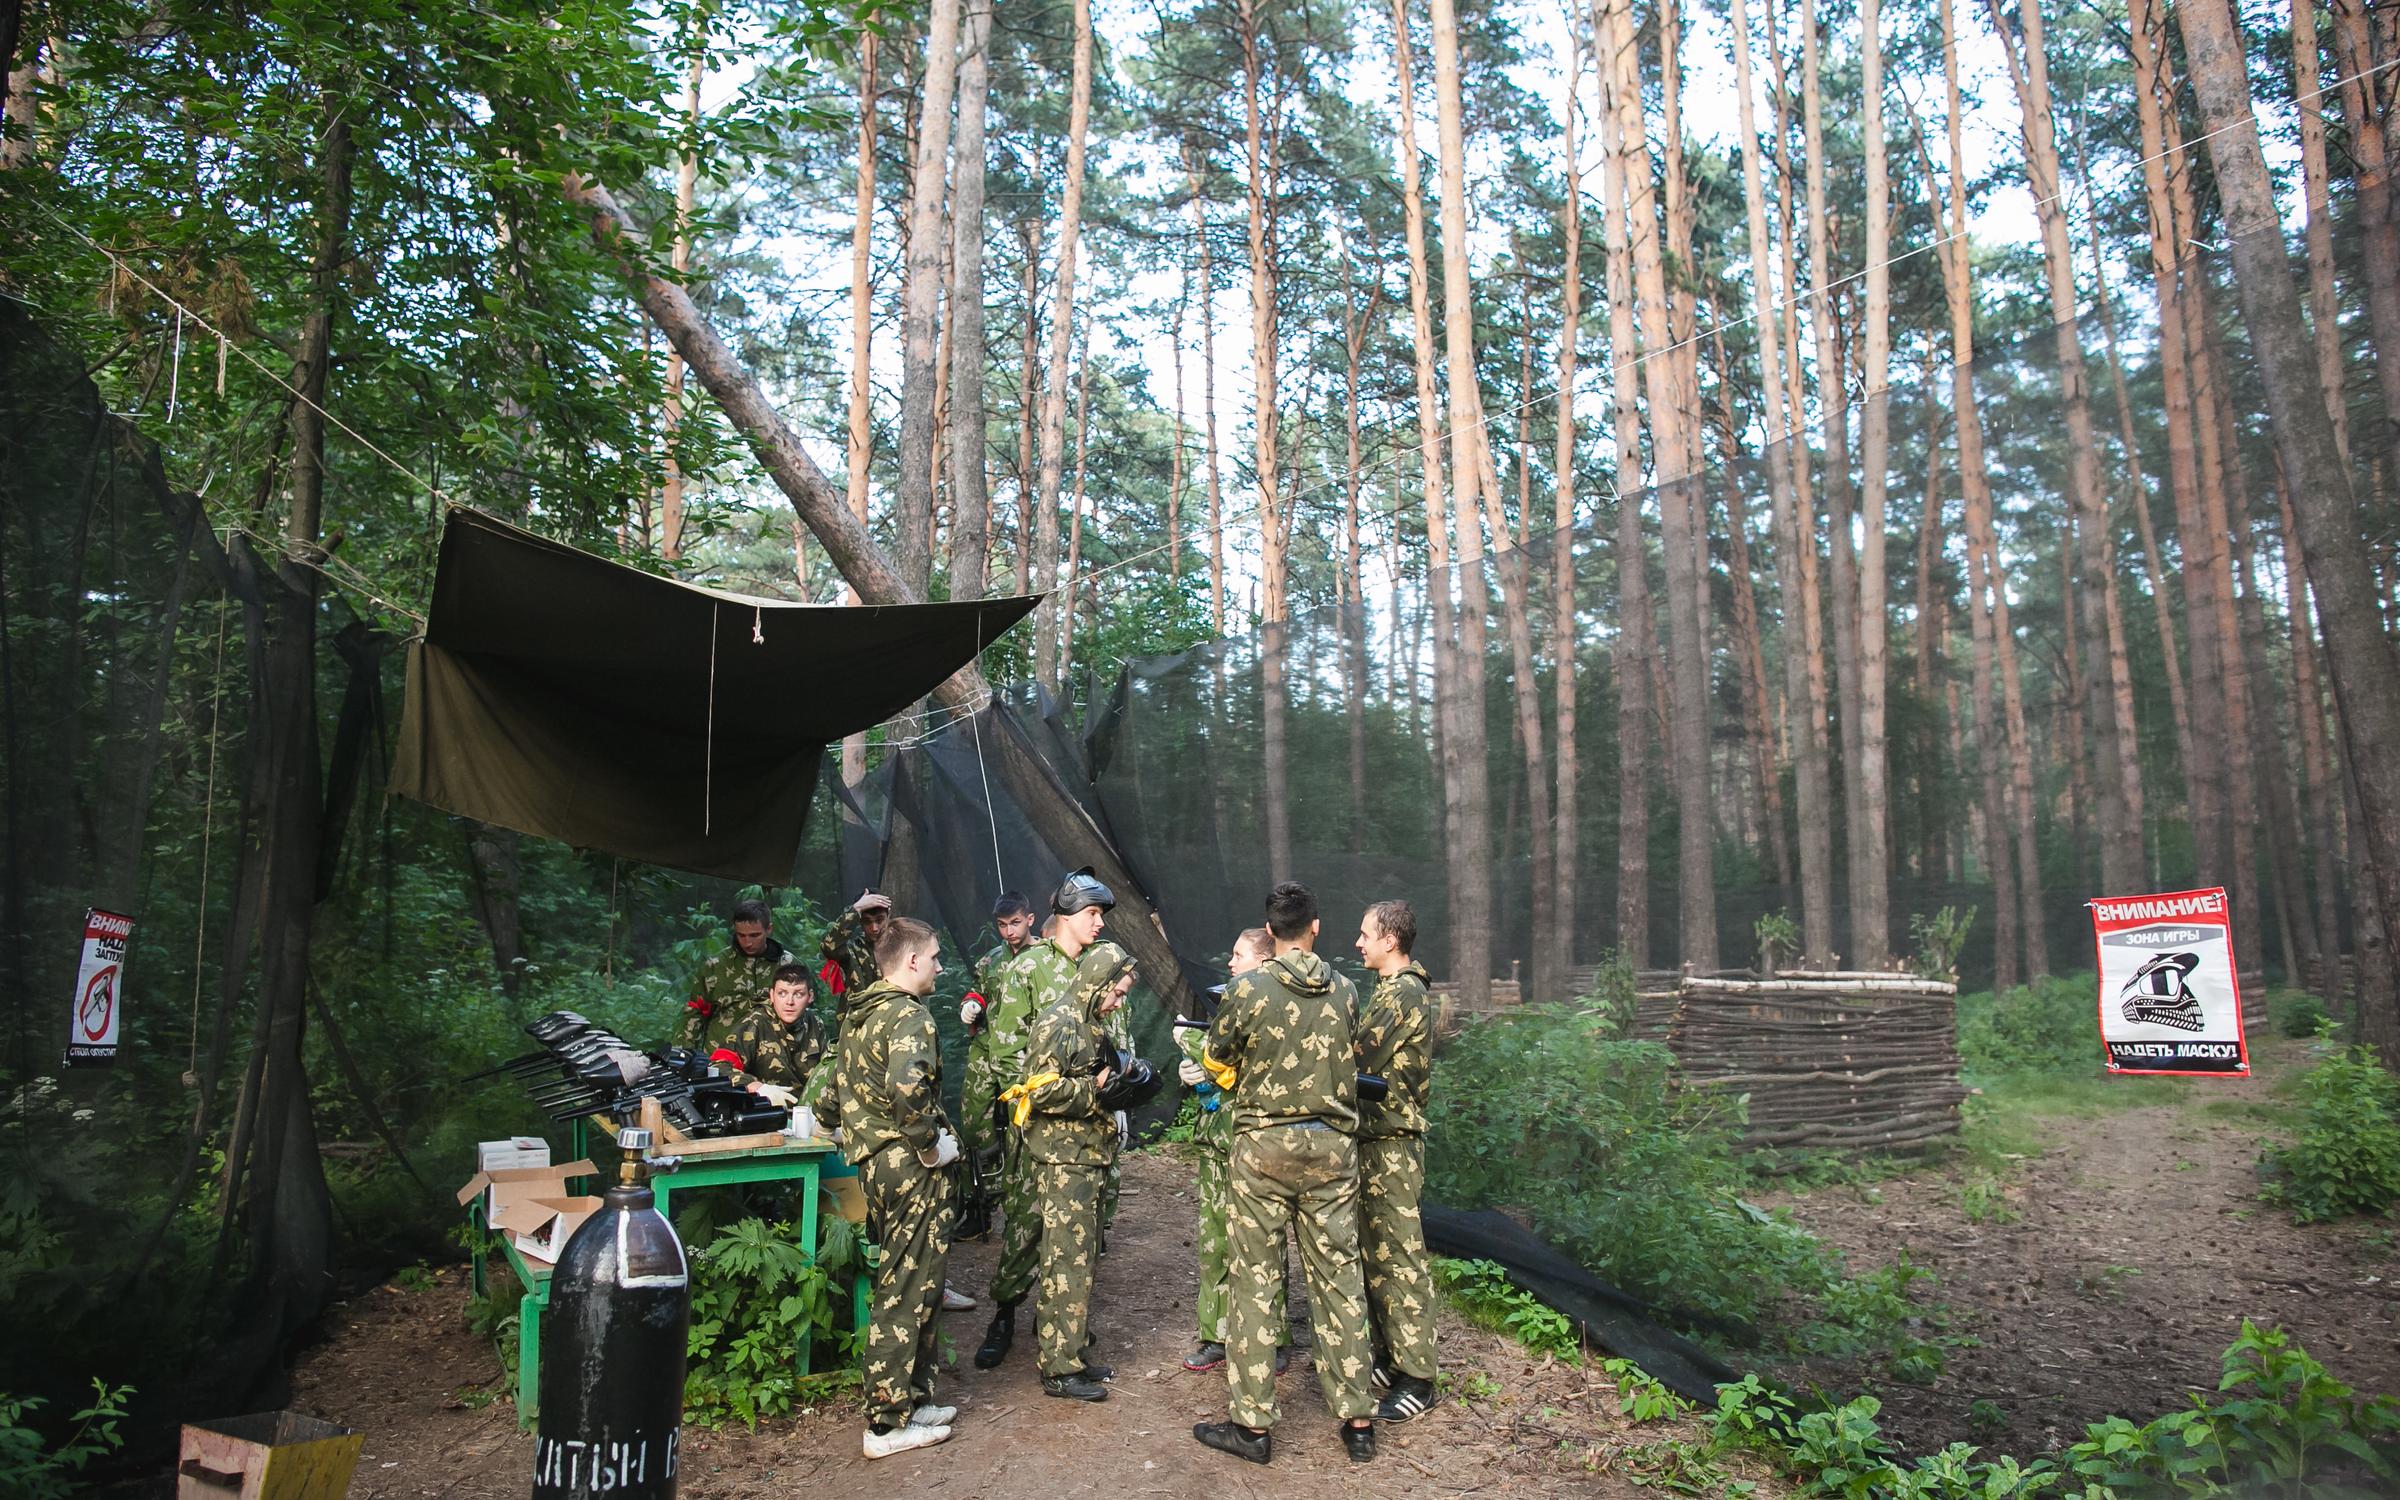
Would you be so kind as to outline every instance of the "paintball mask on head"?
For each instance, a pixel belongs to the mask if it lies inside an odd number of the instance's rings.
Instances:
[[[1098,879],[1092,867],[1087,865],[1065,877],[1052,899],[1053,912],[1060,915],[1070,915],[1095,905],[1104,911],[1112,910],[1116,903],[1113,893],[1107,885]]]

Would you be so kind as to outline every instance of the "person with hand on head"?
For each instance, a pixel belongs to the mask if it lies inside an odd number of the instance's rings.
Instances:
[[[842,997],[842,1023],[833,1083],[826,1095],[829,1128],[838,1131],[846,1160],[856,1166],[867,1205],[866,1234],[881,1253],[873,1268],[871,1311],[861,1372],[868,1424],[862,1446],[871,1460],[947,1440],[957,1410],[933,1402],[932,1381],[937,1361],[936,1324],[951,1236],[953,1197],[947,1177],[961,1150],[942,1108],[941,1070],[935,1024],[923,1001],[933,990],[941,968],[936,937],[926,923],[895,917],[883,926],[875,956],[880,978]]]
[[[825,1029],[812,1004],[815,982],[802,964],[786,962],[775,971],[765,1006],[742,1020],[711,1054],[710,1060],[727,1068],[732,1081],[784,1108],[813,1103],[824,1082],[820,1064],[828,1051]]]
[[[705,1054],[753,1012],[762,1009],[776,971],[792,957],[770,933],[771,912],[764,900],[746,899],[733,906],[729,919],[730,946],[705,962],[691,980],[686,1008],[676,1038],[676,1045]]]
[[[1025,1055],[1026,1078],[1005,1092],[1021,1125],[1040,1224],[1038,1259],[1040,1314],[1037,1327],[1042,1390],[1048,1396],[1086,1401],[1106,1400],[1111,1368],[1091,1362],[1090,1303],[1099,1250],[1101,1199],[1106,1171],[1117,1155],[1121,1140],[1109,1091],[1118,1074],[1119,1051],[1106,1020],[1122,1008],[1136,978],[1133,959],[1114,943],[1100,942],[1081,952],[1070,992],[1044,1009],[1033,1026]]]
[[[1205,1049],[1206,1029],[1180,1025],[1173,1034],[1182,1059],[1178,1067],[1178,1079],[1201,1096],[1201,1107],[1192,1140],[1197,1152],[1198,1229],[1196,1239],[1199,1281],[1196,1303],[1198,1338],[1195,1350],[1182,1361],[1185,1370],[1200,1373],[1221,1368],[1226,1356],[1228,1289],[1227,1175],[1234,1117],[1230,1099],[1211,1081],[1200,1060]],[[1229,979],[1237,979],[1262,965],[1273,953],[1273,940],[1265,927],[1245,929],[1236,939],[1230,954]],[[1279,1296],[1277,1373],[1281,1373],[1290,1338],[1286,1313]],[[1184,1018],[1204,1023],[1213,1017],[1215,1004],[1210,1004],[1206,1015]],[[1278,1277],[1279,1293],[1286,1290]]]
[[[978,1240],[988,1233],[1000,1166],[1000,1132],[994,1120],[999,1092],[1018,1077],[1013,1060],[1020,1057],[1029,1016],[1006,1015],[997,1026],[992,1021],[993,997],[1000,995],[1007,967],[1034,942],[1035,913],[1023,894],[1009,890],[996,899],[991,912],[1000,941],[977,964],[977,988],[962,1000],[958,1016],[972,1036],[962,1091],[961,1135],[970,1170],[962,1175],[966,1188],[957,1238]]]
[[[1315,898],[1306,886],[1285,881],[1269,894],[1265,913],[1276,951],[1266,963],[1230,984],[1209,1030],[1201,1065],[1233,1101],[1235,1113],[1229,1171],[1229,1421],[1196,1424],[1192,1433],[1201,1444],[1261,1464],[1271,1461],[1275,1421],[1274,1346],[1284,1231],[1288,1225],[1300,1249],[1315,1336],[1313,1360],[1326,1405],[1341,1422],[1339,1437],[1352,1462],[1370,1461],[1376,1450],[1368,1383],[1372,1354],[1358,1246],[1356,991],[1314,951],[1320,927]]]
[[[893,914],[889,897],[868,889],[830,925],[820,941],[820,952],[824,962],[818,976],[837,998],[864,989],[880,976],[876,954],[881,936]]]
[[[1403,900],[1378,902],[1364,913],[1355,946],[1378,981],[1360,1017],[1356,1037],[1358,1071],[1386,1081],[1383,1098],[1361,1101],[1358,1133],[1360,1252],[1375,1353],[1371,1383],[1387,1392],[1375,1413],[1382,1422],[1406,1422],[1430,1409],[1435,1397],[1435,1292],[1420,1210],[1424,1173],[1424,1137],[1432,1042],[1428,973],[1411,956],[1417,928],[1413,909]]]
[[[1052,897],[1050,932],[1011,961],[985,1020],[992,1065],[1012,1081],[1025,1077],[1025,1052],[1036,1017],[1069,995],[1078,958],[1098,939],[1114,895],[1087,866],[1067,876]],[[1001,1193],[1004,1241],[989,1289],[996,1311],[973,1361],[979,1370],[998,1367],[1013,1345],[1016,1307],[1033,1288],[1042,1226],[1032,1187],[1031,1165],[1013,1127],[1005,1132]]]

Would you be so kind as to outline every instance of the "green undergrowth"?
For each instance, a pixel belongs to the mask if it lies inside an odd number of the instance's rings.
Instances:
[[[821,1223],[822,1257],[813,1261],[799,1243],[796,1226],[749,1218],[729,1225],[691,1258],[691,1305],[685,1393],[685,1421],[711,1427],[732,1420],[753,1426],[762,1418],[784,1415],[829,1396],[839,1385],[839,1376],[801,1376],[794,1370],[794,1352],[806,1338],[828,1353],[828,1368],[841,1372],[855,1365],[864,1332],[847,1327],[847,1279],[860,1265],[859,1240],[848,1221],[829,1214]]]
[[[1743,1496],[1759,1487],[1736,1468],[1763,1461],[1803,1495],[1856,1500],[2025,1500],[2038,1495],[2100,1500],[2166,1500],[2224,1494],[2342,1500],[2389,1493],[2399,1477],[2400,1403],[2387,1396],[2360,1396],[2278,1330],[2246,1323],[2222,1359],[2222,1379],[2214,1399],[2194,1394],[2188,1407],[2140,1424],[2119,1415],[2086,1425],[2083,1438],[2061,1452],[2031,1458],[1994,1454],[1960,1441],[1929,1455],[1911,1457],[1897,1452],[1880,1427],[1880,1402],[1870,1396],[1814,1407],[1753,1375],[1721,1387],[1701,1437],[1637,1442],[1624,1454],[1625,1471],[1636,1484],[1684,1495]],[[1638,1423],[1687,1413],[1671,1396],[1659,1403],[1645,1374],[1612,1360],[1622,1410]]]
[[[1616,1005],[1534,1006],[1468,1027],[1443,1053],[1430,1106],[1426,1195],[1463,1208],[1496,1207],[1516,1214],[1602,1279],[1649,1303],[1663,1318],[1709,1339],[1881,1361],[1900,1379],[1927,1380],[1940,1368],[1939,1309],[1929,1303],[1930,1277],[1905,1263],[1856,1278],[1846,1275],[1839,1256],[1789,1218],[1748,1201],[1752,1176],[1734,1148],[1746,1101],[1740,1096],[1675,1088],[1666,1049],[1616,1034]],[[1473,1275],[1461,1273],[1456,1289],[1472,1314],[1490,1289]]]
[[[69,1419],[74,1425],[53,1442],[33,1424],[46,1400],[37,1396],[15,1396],[0,1390],[0,1494],[15,1500],[64,1500],[76,1491],[82,1472],[94,1462],[120,1450],[125,1442],[119,1430],[132,1390],[130,1386],[111,1387],[95,1379],[90,1402]]]
[[[2400,1199],[2400,1085],[2367,1047],[2347,1047],[2335,1051],[2300,1080],[2301,1114],[2295,1139],[2288,1145],[2268,1148],[2262,1159],[2266,1197],[2290,1209],[2295,1222],[2303,1224],[2357,1214],[2382,1214]]]

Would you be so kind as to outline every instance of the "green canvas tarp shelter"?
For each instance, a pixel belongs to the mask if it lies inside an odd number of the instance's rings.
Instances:
[[[775,884],[789,880],[826,745],[889,720],[928,694],[1036,606],[1034,596],[905,606],[825,607],[759,599],[682,584],[577,550],[466,508],[448,513],[426,632],[409,647],[404,720],[392,789],[444,810],[506,828],[696,873]]]

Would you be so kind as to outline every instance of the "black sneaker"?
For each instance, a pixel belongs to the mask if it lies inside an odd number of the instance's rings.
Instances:
[[[1377,1420],[1389,1423],[1405,1423],[1429,1411],[1435,1403],[1435,1393],[1430,1382],[1414,1377],[1398,1376],[1390,1393],[1379,1404],[1376,1414]]]
[[[1350,1460],[1355,1463],[1364,1463],[1372,1460],[1376,1455],[1376,1441],[1374,1429],[1370,1426],[1361,1427],[1344,1423],[1340,1429],[1341,1441]]]
[[[1004,1303],[999,1305],[987,1329],[986,1336],[972,1359],[976,1368],[989,1370],[1002,1363],[1013,1344],[1015,1303]]]
[[[1257,1464],[1268,1464],[1272,1455],[1271,1432],[1251,1430],[1233,1422],[1197,1423],[1192,1430],[1194,1438],[1205,1446],[1231,1454]]]
[[[1388,1391],[1393,1389],[1396,1373],[1393,1366],[1378,1360],[1372,1367],[1370,1377],[1370,1384],[1376,1391]]]
[[[1087,1358],[1080,1373],[1084,1378],[1103,1383],[1112,1382],[1114,1374],[1112,1366],[1092,1361]]]
[[[1088,1402],[1107,1400],[1109,1393],[1105,1385],[1083,1370],[1067,1375],[1042,1377],[1041,1386],[1044,1394],[1052,1397]]]
[[[1202,1373],[1221,1368],[1225,1362],[1226,1354],[1225,1345],[1216,1341],[1202,1341],[1181,1363],[1185,1370],[1195,1373]]]

